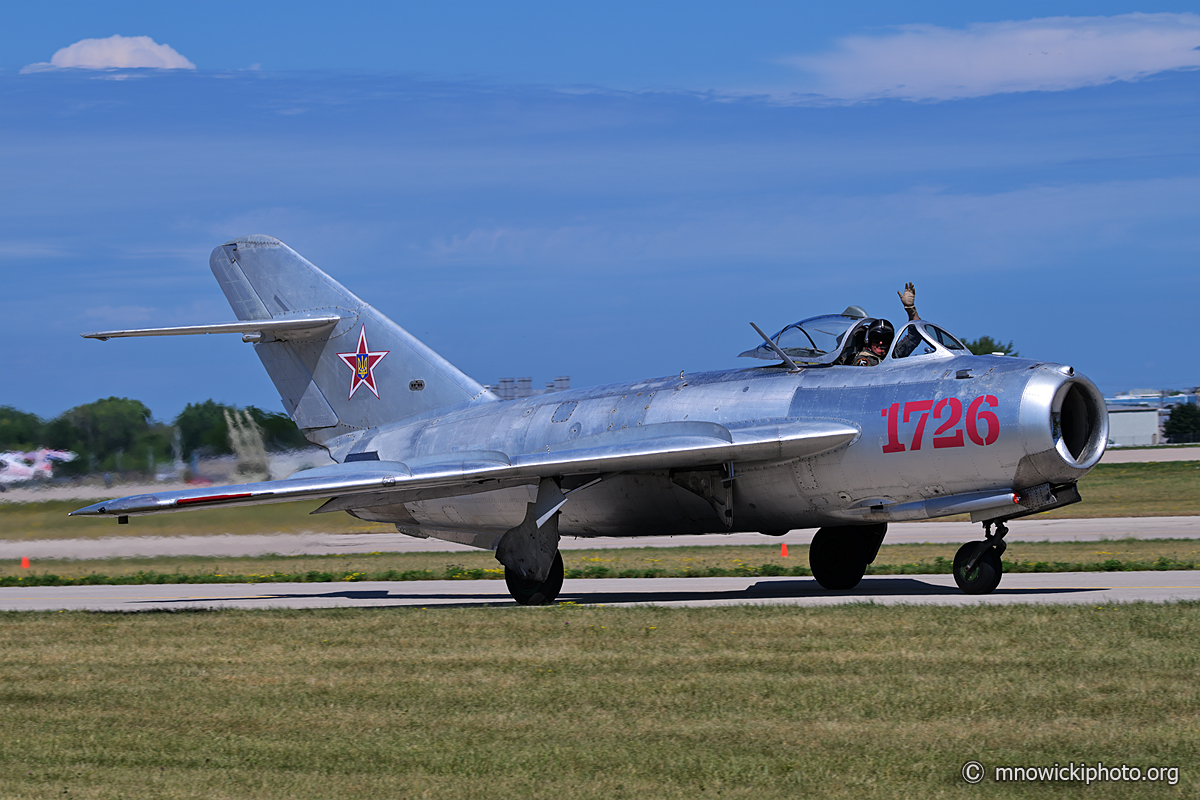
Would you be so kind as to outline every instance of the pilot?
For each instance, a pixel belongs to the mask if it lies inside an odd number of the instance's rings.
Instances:
[[[870,324],[867,334],[867,346],[856,355],[852,363],[856,366],[877,366],[885,356],[894,336],[894,329],[889,321],[882,319],[877,319]]]
[[[893,326],[886,320],[880,319],[872,322],[868,329],[866,348],[858,353],[851,363],[856,366],[877,366],[885,356],[893,340],[895,333]],[[920,319],[915,306],[915,285],[911,282],[907,282],[903,292],[897,292],[910,321]]]

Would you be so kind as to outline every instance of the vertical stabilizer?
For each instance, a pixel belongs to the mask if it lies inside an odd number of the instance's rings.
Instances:
[[[379,426],[445,406],[493,398],[484,388],[379,312],[371,307],[280,241],[267,235],[241,237],[215,248],[210,257],[211,268],[239,320],[277,320],[321,314],[341,317],[336,325],[318,332],[266,335],[253,346],[279,392],[287,411],[313,442],[323,443],[343,433]]]

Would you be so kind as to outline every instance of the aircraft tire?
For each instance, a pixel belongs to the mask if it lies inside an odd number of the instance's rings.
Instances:
[[[507,587],[512,597],[521,605],[546,605],[552,603],[556,598],[561,590],[564,579],[564,567],[561,553],[556,553],[550,572],[545,581],[539,582],[523,578],[514,571],[506,567],[505,576]]]
[[[819,528],[812,541],[809,552],[810,567],[814,578],[824,589],[837,591],[852,589],[860,583],[864,575],[867,564],[863,557],[857,532],[840,527]]]
[[[1003,573],[1002,563],[1000,555],[994,548],[988,548],[980,558],[971,572],[967,573],[965,567],[980,542],[968,542],[960,547],[954,558],[953,571],[955,582],[964,593],[974,595],[988,594],[994,591],[999,584]]]

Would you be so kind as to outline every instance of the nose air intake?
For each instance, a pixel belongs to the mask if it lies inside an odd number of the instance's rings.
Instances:
[[[1092,381],[1068,368],[1055,365],[1036,365],[1025,387],[1021,404],[1020,421],[1022,445],[1025,453],[1018,465],[1015,484],[1018,488],[1032,486],[1046,482],[1057,485],[1075,483],[1099,462],[1105,450],[1108,436],[1108,419],[1103,397]]]
[[[1052,412],[1052,421],[1057,427],[1057,448],[1064,459],[1073,466],[1087,469],[1095,465],[1102,455],[1107,441],[1107,411],[1102,397],[1093,385],[1076,380],[1064,382],[1056,394],[1053,408],[1057,409],[1056,413]]]

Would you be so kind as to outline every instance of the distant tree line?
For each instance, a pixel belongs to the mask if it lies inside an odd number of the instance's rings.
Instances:
[[[997,340],[993,340],[990,336],[982,336],[974,340],[964,340],[963,343],[973,355],[989,355],[995,353],[1002,353],[1009,356],[1018,357],[1019,353],[1013,349],[1013,344],[1011,341],[1005,345]]]
[[[77,475],[98,472],[135,473],[150,474],[158,463],[171,462],[177,456],[188,462],[196,452],[205,457],[232,453],[224,411],[236,408],[210,400],[187,405],[170,425],[154,420],[148,407],[139,401],[128,398],[109,397],[73,408],[50,420],[7,406],[0,406],[0,450],[28,451],[43,447],[74,451],[79,457],[56,468],[57,475]],[[276,451],[305,447],[310,445],[289,417],[248,406],[246,410],[261,430],[266,449]]]

